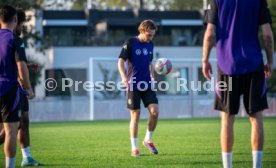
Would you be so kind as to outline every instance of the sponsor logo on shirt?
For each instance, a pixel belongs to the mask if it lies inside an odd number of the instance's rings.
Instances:
[[[135,55],[141,55],[141,50],[140,49],[136,49],[135,53],[137,54]]]
[[[146,48],[143,48],[143,53],[144,55],[148,55],[148,52]]]

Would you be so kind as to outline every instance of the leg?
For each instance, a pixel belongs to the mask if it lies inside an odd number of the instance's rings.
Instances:
[[[22,115],[20,121],[20,128],[18,134],[18,138],[21,148],[23,159],[21,163],[21,166],[41,166],[44,165],[40,163],[35,160],[31,157],[30,141],[29,124],[29,112],[28,114],[29,109],[29,105],[28,100],[24,94],[21,94],[20,100],[21,104]]]
[[[148,127],[145,138],[143,142],[143,145],[153,154],[158,154],[158,150],[155,147],[152,141],[152,136],[157,124],[158,118],[158,104],[150,104],[148,107],[148,108],[150,115],[148,123]]]
[[[142,92],[142,99],[145,106],[146,107],[147,107],[150,114],[148,122],[148,126],[143,144],[152,154],[158,154],[158,150],[155,147],[152,141],[152,137],[157,124],[159,111],[158,108],[158,100],[154,91],[150,90],[146,90],[148,91]]]
[[[256,71],[251,74],[248,81],[247,82],[247,88],[251,89],[247,89],[244,95],[244,105],[250,117],[251,129],[251,142],[252,148],[253,164],[253,168],[259,168],[262,166],[263,150],[264,136],[263,127],[262,110],[263,110],[269,107],[268,106],[266,94],[266,82],[264,74],[262,71]]]
[[[3,123],[5,134],[4,150],[6,159],[6,167],[13,168],[15,167],[16,149],[16,144],[19,122],[20,119],[19,114],[19,94],[18,87],[16,84],[7,94],[1,97],[0,98],[1,123],[2,121]]]
[[[138,125],[140,117],[140,109],[138,110],[130,110],[131,117],[130,126],[130,134],[131,138],[137,138],[138,136]]]
[[[264,135],[263,130],[263,126],[262,113],[260,112],[258,112],[250,116],[251,128],[251,138],[252,150],[254,151],[263,150]]]
[[[148,123],[148,130],[150,131],[154,131],[156,127],[158,119],[159,110],[158,109],[158,104],[151,104],[148,106],[148,110],[150,114],[150,115]]]
[[[11,122],[9,123],[4,123],[5,135],[4,152],[5,152],[6,160],[6,167],[14,168],[15,166],[16,148],[16,139],[19,123],[20,122]]]
[[[132,151],[132,156],[138,156],[140,155],[138,149],[138,125],[140,117],[140,100],[141,102],[140,94],[138,90],[135,90],[127,92],[128,96],[127,105],[128,109],[130,109],[131,120],[130,121],[130,135]]]
[[[5,140],[4,148],[6,156],[7,157],[15,157],[16,151],[16,139],[19,123],[20,122],[12,122],[10,123],[4,123],[5,135],[6,133]]]
[[[223,112],[221,114],[221,144],[222,152],[232,152],[233,142],[234,144],[234,132],[233,127],[235,116],[233,115],[229,115],[229,113]]]
[[[262,164],[263,147],[264,139],[263,122],[262,118],[262,114],[261,112],[257,112],[257,113],[250,115],[251,131],[251,143],[252,147],[253,163],[253,168],[261,168]]]
[[[5,133],[3,125],[3,123],[0,123],[0,145],[2,145],[4,143],[5,139]]]
[[[130,136],[131,141],[132,153],[131,155],[136,157],[141,155],[140,154],[138,148],[138,125],[140,117],[140,109],[136,110],[130,110],[131,117],[130,126]]]
[[[234,141],[234,132],[233,127],[235,116],[236,115],[230,115],[229,113],[223,112],[221,114],[221,143],[222,153],[223,167],[226,168],[232,168],[232,149]]]
[[[30,142],[29,127],[29,119],[28,112],[23,112],[21,117],[20,124],[20,128],[18,132],[18,138],[20,145],[22,149],[30,146]]]

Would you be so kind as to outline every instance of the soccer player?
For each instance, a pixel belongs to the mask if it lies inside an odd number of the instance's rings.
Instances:
[[[130,134],[132,150],[132,156],[139,156],[140,154],[138,148],[138,124],[140,116],[140,105],[141,99],[145,107],[148,108],[150,115],[148,123],[148,126],[143,144],[152,154],[159,154],[152,141],[153,133],[156,127],[158,119],[158,101],[156,95],[151,86],[154,80],[154,75],[152,63],[153,55],[153,43],[151,42],[157,30],[156,24],[151,20],[143,20],[139,26],[139,35],[129,39],[124,44],[119,57],[118,64],[118,68],[123,82],[127,88],[127,107],[129,108],[131,117],[130,126]],[[124,64],[125,60],[127,63],[127,73],[125,72],[125,68]]]
[[[235,116],[239,112],[240,96],[243,95],[243,101],[246,111],[249,115],[251,126],[251,142],[253,161],[253,168],[260,168],[262,164],[264,135],[263,128],[262,111],[268,107],[266,95],[266,78],[270,77],[273,60],[273,37],[271,27],[271,19],[266,0],[243,0],[239,1],[225,0],[211,0],[207,18],[208,23],[204,38],[202,64],[203,68],[202,70],[205,78],[210,79],[210,73],[212,73],[212,67],[208,60],[211,48],[215,38],[217,51],[218,69],[217,81],[229,84],[226,91],[216,89],[215,105],[215,109],[221,111],[221,143],[223,168],[232,168],[232,149],[234,141],[233,125]],[[261,29],[267,59],[265,64],[263,58],[258,38],[258,34],[259,26]],[[232,80],[232,86],[227,81]]]
[[[18,43],[18,37],[14,36],[13,31],[17,23],[17,13],[15,8],[9,5],[4,5],[0,10],[0,22],[1,26],[0,33],[0,91],[0,122],[3,123],[0,127],[4,126],[4,129],[6,134],[4,146],[4,150],[6,158],[6,167],[13,168],[15,167],[16,145],[16,137],[20,119],[19,114],[19,93],[17,77],[21,80],[26,90],[27,96],[30,99],[34,97],[34,96],[29,80],[29,76],[25,58]]]
[[[19,84],[20,96],[20,107],[21,115],[20,124],[18,132],[18,137],[21,148],[23,159],[21,163],[21,166],[42,166],[42,164],[38,162],[31,157],[30,150],[30,145],[29,124],[29,117],[28,113],[29,109],[29,105],[26,93],[26,92]],[[25,58],[24,60],[28,61],[27,60],[25,54],[25,49],[23,40],[18,36],[20,36],[23,29],[23,25],[26,20],[26,16],[24,11],[18,7],[17,12],[17,25],[14,30],[14,33],[17,37],[18,41],[18,45],[22,54]],[[2,130],[0,134],[0,144],[4,143],[5,137],[5,132],[2,128]],[[26,65],[29,67],[30,64]],[[31,66],[35,67],[32,65],[31,65]]]

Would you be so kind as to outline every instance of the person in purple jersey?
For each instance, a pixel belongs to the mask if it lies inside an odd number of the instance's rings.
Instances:
[[[21,115],[20,124],[18,132],[18,138],[21,148],[23,159],[21,163],[21,166],[42,166],[42,164],[38,162],[31,157],[30,146],[29,122],[29,112],[28,114],[29,109],[29,105],[27,97],[27,92],[23,89],[21,85],[19,85],[20,97],[20,105]],[[24,11],[18,7],[17,12],[17,25],[14,30],[14,34],[18,37],[18,46],[22,46],[21,48],[22,54],[25,58],[23,59],[27,61],[25,54],[25,49],[23,40],[18,36],[20,36],[23,29],[23,25],[26,20],[26,16]],[[1,132],[0,130],[0,144],[3,144],[5,140],[5,132],[3,128]],[[29,66],[29,63],[28,65],[26,61],[27,66]]]
[[[268,107],[266,95],[266,78],[270,78],[272,71],[271,71],[273,60],[273,37],[271,27],[271,19],[270,14],[266,0],[243,0],[239,1],[225,0],[211,0],[209,9],[206,18],[208,23],[204,38],[202,65],[203,74],[207,79],[211,79],[212,67],[208,60],[213,43],[216,37],[217,61],[217,69],[218,67],[217,82],[227,83],[227,89],[224,90],[217,85],[215,101],[215,109],[221,111],[221,143],[223,168],[232,168],[232,149],[234,141],[233,127],[235,115],[238,114],[240,103],[240,96],[243,95],[243,101],[246,112],[249,114],[251,126],[251,141],[253,161],[253,168],[260,168],[262,164],[264,135],[263,128],[262,111]],[[266,63],[263,62],[263,58],[258,38],[259,27],[261,28],[264,44],[264,48],[266,52]]]
[[[5,132],[6,134],[4,146],[4,150],[6,158],[6,167],[13,168],[15,167],[16,145],[16,139],[19,122],[20,118],[19,113],[19,96],[18,83],[17,79],[19,78],[23,85],[29,99],[33,98],[34,96],[32,89],[30,85],[28,70],[27,66],[25,62],[26,60],[22,53],[22,49],[18,42],[18,38],[14,36],[13,31],[17,23],[17,13],[15,8],[9,5],[3,5],[0,10],[0,22],[1,26],[0,33],[0,91],[0,122],[4,124],[0,124],[0,128],[4,127]]]
[[[157,30],[156,24],[151,20],[143,20],[140,25],[138,29],[140,33],[139,35],[129,39],[124,43],[123,47],[119,56],[118,64],[118,68],[123,82],[127,88],[127,107],[129,108],[131,117],[130,126],[130,132],[132,151],[132,156],[140,156],[138,148],[138,124],[140,116],[140,103],[142,99],[144,105],[148,110],[150,114],[146,135],[143,144],[152,154],[158,154],[158,152],[154,145],[152,141],[152,136],[157,124],[158,118],[158,100],[155,93],[152,89],[152,81],[154,81],[154,73],[152,64],[153,54],[153,43],[151,42]],[[124,62],[127,61],[127,73],[126,75]]]

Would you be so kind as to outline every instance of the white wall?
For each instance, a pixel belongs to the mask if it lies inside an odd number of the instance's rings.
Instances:
[[[45,98],[44,82],[45,76],[45,69],[60,68],[88,68],[89,58],[94,57],[112,58],[117,59],[121,49],[121,47],[56,47],[48,49],[43,56],[33,50],[27,50],[27,54],[34,58],[37,58],[44,66],[42,71],[41,84],[36,87],[36,99],[31,101],[30,106],[30,115],[31,121],[42,121],[65,120],[88,120],[90,116],[89,109],[89,96],[80,98],[72,98],[69,100],[62,100],[59,98]],[[176,96],[176,100],[171,97],[160,97],[160,118],[182,118],[194,116],[195,117],[204,117],[219,116],[219,113],[213,110],[213,96],[209,95],[208,99],[199,97],[193,97],[194,100]],[[117,99],[115,100],[95,100],[95,119],[125,119],[129,117],[129,114],[127,110],[125,100],[121,99]],[[159,52],[159,57],[174,58],[198,59],[198,64],[201,64],[202,48],[200,47],[155,47],[154,56]],[[270,109],[266,110],[266,115],[276,116],[276,102],[274,98],[269,104]],[[141,117],[146,118],[148,114],[145,109],[142,109]],[[212,49],[211,58],[215,58],[215,49]],[[276,59],[274,59],[274,68],[276,64]],[[244,113],[241,108],[241,115],[245,114]]]
[[[39,54],[32,51],[31,52],[36,54],[28,54],[31,55],[35,55],[44,66],[42,71],[41,84],[36,87],[36,94],[37,98],[41,98],[45,97],[45,93],[43,83],[45,79],[45,69],[58,68],[88,68],[88,61],[90,57],[117,58],[120,53],[121,47],[54,47],[46,51],[44,55]],[[159,53],[159,57],[173,58],[177,58],[198,59],[201,63],[202,51],[202,47],[154,47],[154,56],[156,56],[156,53]],[[211,54],[210,58],[216,58],[216,53],[215,48],[213,48]],[[276,67],[276,53],[274,53],[274,67]],[[29,53],[29,50],[26,52]]]

